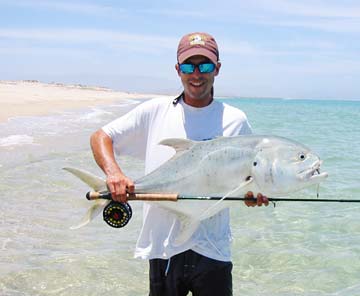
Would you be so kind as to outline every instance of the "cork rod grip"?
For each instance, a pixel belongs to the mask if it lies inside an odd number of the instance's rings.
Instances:
[[[178,199],[178,194],[170,193],[136,193],[132,194],[127,194],[127,199],[131,201],[131,200],[146,201],[177,201]],[[110,199],[108,200],[112,200],[111,193],[107,191],[105,192],[91,192],[91,191],[86,194],[86,198],[89,200],[106,199]]]

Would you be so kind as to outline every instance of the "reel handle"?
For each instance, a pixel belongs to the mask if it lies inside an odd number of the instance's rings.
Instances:
[[[178,200],[178,194],[170,193],[135,193],[131,194],[127,193],[127,200],[132,201],[130,200],[147,201],[174,201],[174,202]],[[111,193],[107,191],[98,192],[94,191],[91,191],[86,194],[86,198],[89,200],[105,199],[112,200]]]

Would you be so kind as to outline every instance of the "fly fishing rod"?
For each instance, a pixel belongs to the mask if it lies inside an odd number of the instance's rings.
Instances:
[[[97,200],[102,199],[111,200],[111,202],[104,208],[103,217],[106,223],[113,227],[117,228],[124,227],[129,221],[132,215],[132,209],[128,203],[114,202],[109,191],[103,191],[101,192],[88,192],[85,197],[89,200]],[[141,201],[170,201],[174,202],[182,200],[198,200],[217,201],[223,199],[223,197],[213,196],[182,196],[175,193],[127,193],[127,200],[134,201],[136,200]],[[269,201],[274,203],[274,207],[276,202],[280,202],[284,201],[289,202],[307,202],[348,203],[355,203],[360,202],[360,199],[342,199],[302,198],[268,198]],[[227,197],[223,200],[232,201],[252,201],[256,202],[256,198],[250,197]]]

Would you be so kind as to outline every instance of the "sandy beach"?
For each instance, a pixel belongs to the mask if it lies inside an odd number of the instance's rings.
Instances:
[[[67,110],[95,106],[125,99],[145,99],[157,96],[153,94],[142,94],[114,91],[110,89],[102,87],[97,87],[78,85],[67,85],[59,83],[44,83],[37,81],[27,80],[25,81],[0,81],[0,122],[3,122],[12,117],[23,116],[42,115]]]

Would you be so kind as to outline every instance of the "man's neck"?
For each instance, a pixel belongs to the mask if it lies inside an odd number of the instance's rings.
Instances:
[[[188,96],[185,95],[187,94],[183,94],[183,99],[186,104],[191,106],[193,107],[200,108],[205,107],[209,105],[210,105],[213,100],[213,95],[211,95],[207,98],[201,99],[196,98],[192,98]]]

